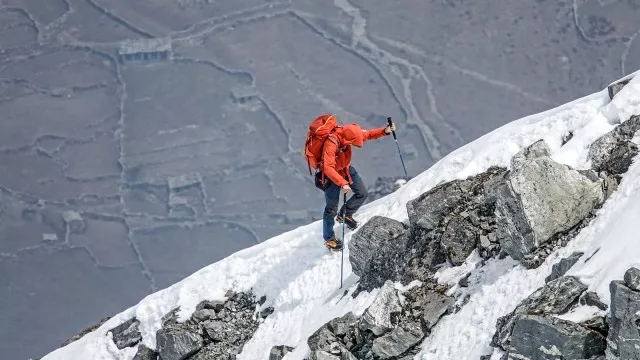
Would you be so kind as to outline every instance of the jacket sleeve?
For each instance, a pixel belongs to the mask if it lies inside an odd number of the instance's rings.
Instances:
[[[337,172],[335,168],[336,164],[336,154],[338,147],[333,141],[330,140],[325,142],[323,149],[323,171],[326,177],[327,177],[333,182],[340,187],[341,187],[349,183]]]
[[[378,128],[367,130],[363,130],[363,137],[364,141],[374,140],[389,135],[384,132],[385,127],[381,127],[383,128]]]

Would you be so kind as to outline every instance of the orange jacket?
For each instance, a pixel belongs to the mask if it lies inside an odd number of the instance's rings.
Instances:
[[[362,146],[364,142],[377,139],[389,135],[384,132],[385,127],[367,130],[363,130],[358,124],[349,124],[338,128],[330,135],[328,141],[326,141],[323,148],[322,165],[322,171],[332,182],[341,187],[352,182],[348,169],[351,163],[352,153],[351,145]]]

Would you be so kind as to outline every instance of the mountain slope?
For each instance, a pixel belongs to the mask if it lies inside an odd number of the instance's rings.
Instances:
[[[353,292],[357,278],[348,262],[349,249],[345,247],[345,289],[338,289],[340,280],[340,254],[329,254],[322,245],[320,221],[275,237],[204,268],[173,286],[148,296],[138,304],[113,317],[97,329],[78,340],[45,356],[42,360],[92,359],[117,360],[132,360],[137,347],[118,349],[106,332],[134,316],[139,320],[143,344],[152,349],[156,347],[156,331],[161,328],[164,315],[179,307],[179,322],[188,319],[202,300],[224,300],[227,290],[248,291],[267,297],[264,307],[271,306],[275,311],[263,321],[250,340],[246,343],[238,359],[266,359],[272,346],[285,344],[296,348],[286,359],[304,359],[308,352],[307,338],[323,324],[350,311],[359,316],[374,300],[377,290],[361,293],[356,297],[342,296],[346,288]],[[633,163],[618,189],[599,211],[596,219],[565,247],[551,254],[540,267],[528,270],[509,258],[490,260],[470,281],[469,287],[464,289],[452,288],[450,293],[469,293],[469,301],[456,313],[443,317],[423,343],[418,359],[476,359],[493,351],[489,345],[497,319],[512,310],[518,303],[543,284],[554,263],[578,250],[590,254],[600,249],[587,264],[579,262],[569,272],[577,276],[604,300],[609,299],[608,286],[610,281],[621,278],[626,269],[637,264],[632,249],[638,248],[640,241],[634,237],[635,221],[640,215],[640,196],[636,190],[640,177],[640,165]],[[553,159],[577,169],[589,169],[588,150],[589,145],[633,114],[640,114],[640,77],[636,77],[610,102],[606,89],[551,110],[514,121],[455,151],[390,195],[364,206],[358,215],[363,224],[373,216],[379,215],[407,223],[408,219],[406,205],[408,201],[444,182],[476,175],[494,165],[508,167],[513,155],[541,138],[551,147]],[[459,267],[441,269],[437,275],[441,282],[453,285],[479,260],[473,254]],[[563,135],[573,133],[572,139],[563,146]],[[578,312],[575,317],[586,316]],[[499,359],[497,350],[493,357]]]

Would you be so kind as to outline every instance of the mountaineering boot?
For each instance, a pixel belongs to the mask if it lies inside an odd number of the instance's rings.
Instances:
[[[358,222],[351,216],[346,216],[345,220],[344,221],[347,226],[350,230],[355,230],[358,226]],[[335,220],[339,223],[343,223],[343,220],[342,215],[338,215]]]
[[[325,246],[330,250],[341,250],[343,245],[341,241],[335,238],[335,236],[330,239],[326,240],[325,241]]]

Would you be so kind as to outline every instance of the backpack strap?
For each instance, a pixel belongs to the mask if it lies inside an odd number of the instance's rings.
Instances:
[[[325,141],[330,139],[333,143],[335,143],[338,148],[339,152],[341,148],[340,146],[340,142],[339,139],[334,133],[330,133],[325,140]]]
[[[336,154],[338,154],[343,151],[340,145],[340,141],[338,137],[334,134],[335,130],[335,127],[330,134],[326,137],[323,144],[323,148],[324,148],[324,144],[327,140],[331,140],[332,142],[336,144],[337,148]],[[325,175],[324,171],[322,171],[322,158],[320,162],[319,171],[322,172],[322,185],[325,181]]]

